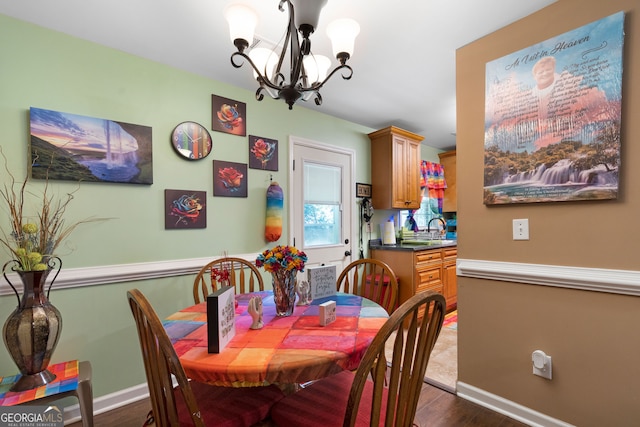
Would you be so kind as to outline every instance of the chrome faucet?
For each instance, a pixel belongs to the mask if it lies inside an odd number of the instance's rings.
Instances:
[[[445,220],[441,217],[433,217],[428,223],[427,232],[431,232],[430,227],[431,223],[435,220],[440,220],[443,226],[443,228],[446,232],[447,225]]]

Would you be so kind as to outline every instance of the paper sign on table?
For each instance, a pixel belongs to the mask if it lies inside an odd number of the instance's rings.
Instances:
[[[336,265],[330,265],[328,266],[307,267],[308,273],[308,279],[311,290],[311,295],[313,299],[336,295]]]
[[[232,286],[225,286],[207,296],[207,320],[208,342],[208,353],[220,353],[234,336],[236,332],[235,325],[235,288]]]

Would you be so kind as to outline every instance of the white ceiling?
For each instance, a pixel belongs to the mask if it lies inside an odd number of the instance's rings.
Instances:
[[[450,149],[455,146],[455,50],[550,4],[556,0],[386,0],[329,0],[320,17],[319,27],[311,38],[313,52],[331,57],[331,47],[325,32],[327,23],[339,17],[351,17],[359,22],[362,31],[356,40],[354,55],[349,62],[355,72],[351,80],[345,80],[335,74],[322,90],[323,104],[317,108],[313,102],[295,104],[294,108],[310,108],[375,129],[394,125],[425,136],[424,143],[435,148]],[[230,56],[235,50],[228,36],[228,27],[222,12],[227,5],[238,0],[0,0],[0,13],[243,88],[255,91],[258,87],[247,64],[236,70],[230,63]],[[287,13],[278,11],[279,0],[241,0],[256,10],[260,17],[256,35],[275,43],[281,40],[287,20]],[[283,101],[263,100],[283,109],[289,108]]]

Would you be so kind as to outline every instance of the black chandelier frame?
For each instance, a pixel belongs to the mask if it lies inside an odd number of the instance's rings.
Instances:
[[[296,102],[301,99],[305,101],[314,96],[316,105],[320,106],[322,102],[322,97],[319,91],[334,74],[341,70],[348,73],[342,75],[343,79],[348,80],[353,76],[353,69],[346,63],[350,56],[348,52],[340,52],[335,56],[341,64],[336,67],[320,82],[309,83],[308,77],[303,62],[304,57],[311,54],[311,42],[310,37],[315,29],[311,24],[301,24],[298,30],[295,26],[295,14],[293,5],[290,0],[281,0],[278,9],[284,13],[284,4],[288,3],[289,21],[284,43],[273,76],[273,82],[266,75],[266,69],[261,71],[245,52],[249,45],[249,41],[239,38],[234,40],[234,44],[238,50],[231,55],[231,64],[236,68],[241,68],[246,60],[256,73],[260,86],[256,92],[256,100],[263,101],[265,92],[275,99],[283,99],[289,106],[290,111]],[[290,71],[289,82],[287,82],[282,70],[287,51],[290,51]],[[302,43],[299,38],[298,31],[302,37]],[[240,58],[240,62],[235,61]]]

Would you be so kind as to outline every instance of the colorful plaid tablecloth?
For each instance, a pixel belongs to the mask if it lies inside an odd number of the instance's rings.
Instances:
[[[188,377],[198,381],[216,385],[241,387],[274,384],[296,384],[318,379],[345,370],[355,369],[376,334],[388,318],[387,312],[379,305],[365,298],[349,294],[340,293],[335,296],[318,299],[308,306],[296,306],[293,315],[289,317],[276,317],[272,291],[237,295],[238,306],[236,310],[236,335],[219,354],[209,354],[207,348],[206,302],[186,308],[170,316],[163,323]],[[263,310],[264,328],[256,330],[249,329],[253,320],[247,311],[249,299],[257,294],[263,298]],[[326,326],[320,326],[318,304],[335,299],[337,320]]]
[[[73,360],[48,366],[48,370],[56,376],[56,379],[48,384],[32,389],[20,392],[13,392],[9,391],[12,386],[21,376],[21,374],[10,376],[0,377],[0,406],[12,406],[33,401],[45,397],[77,389],[78,383],[79,364],[78,360]]]

